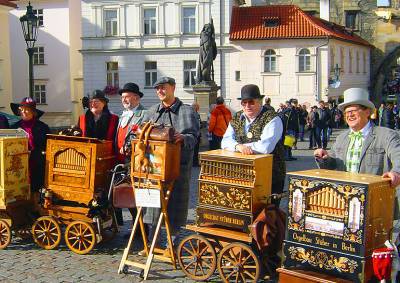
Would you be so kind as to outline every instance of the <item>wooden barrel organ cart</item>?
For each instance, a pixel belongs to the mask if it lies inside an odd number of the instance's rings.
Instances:
[[[280,282],[322,282],[323,277],[312,281],[309,275],[311,271],[340,280],[346,280],[350,282],[368,282],[373,279],[372,254],[373,250],[384,246],[385,241],[389,239],[393,223],[393,218],[395,190],[390,186],[390,181],[379,176],[318,169],[293,172],[289,174],[289,197],[287,231],[283,249],[285,257],[284,268],[278,269]]]
[[[34,223],[32,227],[32,234],[35,242],[44,249],[55,249],[61,241],[61,225],[66,225],[64,236],[67,245],[74,253],[85,254],[90,252],[96,244],[105,239],[112,237],[117,230],[113,208],[108,202],[107,196],[109,185],[109,172],[114,164],[114,155],[112,142],[90,138],[56,135],[48,135],[46,153],[46,181],[45,188],[41,193],[40,217]]]
[[[189,277],[195,280],[207,280],[214,272],[217,267],[221,278],[225,282],[233,281],[238,282],[256,282],[261,274],[261,262],[248,227],[253,221],[261,209],[265,207],[266,199],[271,193],[272,155],[246,155],[220,150],[215,150],[200,153],[201,168],[198,186],[198,196],[197,221],[195,225],[187,225],[186,228],[197,233],[188,236],[182,240],[178,247],[177,254],[179,263],[184,273]]]
[[[136,205],[138,209],[130,237],[119,266],[119,273],[125,272],[128,266],[142,269],[141,274],[146,281],[150,270],[153,258],[171,263],[176,270],[176,258],[171,237],[167,208],[170,197],[173,192],[174,181],[179,177],[180,171],[181,144],[172,142],[174,129],[149,122],[142,125],[140,137],[132,141],[131,169],[131,181],[134,192]],[[144,226],[143,217],[143,207],[153,207],[160,208],[160,214],[150,248],[147,243],[147,237]],[[135,234],[139,226],[143,240],[145,253],[147,257],[145,264],[127,259],[133,243]],[[169,253],[169,255],[165,255],[164,250],[155,247],[161,227],[163,221],[166,229]],[[162,138],[161,133],[165,134]]]
[[[28,161],[29,154],[28,149],[28,141],[27,134],[21,129],[14,130],[8,129],[0,130],[0,249],[5,249],[10,243],[12,236],[12,230],[22,237],[28,235],[27,231],[32,223],[30,215],[32,208],[29,180]]]

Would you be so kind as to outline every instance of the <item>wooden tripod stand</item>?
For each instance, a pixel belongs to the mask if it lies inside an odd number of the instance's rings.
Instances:
[[[172,192],[174,182],[163,182],[158,180],[154,183],[147,180],[146,184],[141,182],[146,188],[138,188],[135,183],[135,195],[139,195],[137,190],[158,190],[160,199],[161,211],[157,224],[150,248],[148,246],[147,241],[147,237],[143,220],[143,207],[138,207],[137,213],[127,247],[125,249],[119,266],[118,273],[122,273],[125,266],[132,266],[143,270],[143,277],[145,281],[147,279],[152,262],[154,258],[162,261],[171,262],[175,270],[176,268],[176,256],[174,251],[167,209],[169,199]],[[145,264],[127,259],[129,255],[134,239],[134,235],[139,225],[144,245],[144,249],[146,253],[147,259]],[[169,253],[167,256],[164,250],[156,248],[155,246],[160,233],[163,220],[166,229]]]

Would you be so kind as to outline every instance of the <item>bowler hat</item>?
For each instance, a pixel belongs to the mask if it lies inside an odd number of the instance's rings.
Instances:
[[[37,114],[38,119],[40,117],[44,114],[44,111],[42,111],[36,108],[36,103],[34,99],[30,97],[26,97],[22,99],[21,103],[10,103],[10,108],[11,106],[12,111],[16,116],[20,116],[19,107],[24,106],[30,107],[31,109],[37,113]]]
[[[339,110],[343,112],[346,107],[352,105],[361,105],[371,109],[375,109],[375,105],[369,100],[369,94],[366,89],[358,88],[351,88],[344,91],[344,102],[338,105]]]
[[[153,86],[155,88],[160,85],[163,84],[167,83],[171,85],[175,85],[176,83],[175,84],[175,79],[170,77],[162,77],[156,81]]]
[[[91,101],[93,99],[98,99],[103,101],[107,104],[109,101],[109,100],[105,95],[105,94],[102,90],[98,90],[98,89],[93,91],[91,97],[90,96]]]
[[[141,97],[143,97],[143,93],[141,92],[140,91],[139,86],[135,83],[129,82],[125,84],[122,89],[119,90],[119,94],[122,95],[122,93],[127,92],[131,92],[136,94],[140,96]]]
[[[239,100],[252,99],[260,99],[264,97],[264,95],[261,95],[258,86],[253,84],[250,84],[243,86],[241,90],[241,97],[237,99]]]

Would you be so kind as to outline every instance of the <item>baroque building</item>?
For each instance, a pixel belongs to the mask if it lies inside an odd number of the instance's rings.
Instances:
[[[294,4],[298,6],[308,13],[347,27],[349,31],[356,33],[369,42],[375,47],[371,52],[371,83],[370,88],[371,94],[376,103],[387,100],[395,100],[400,94],[400,81],[397,82],[397,75],[400,71],[399,67],[400,47],[400,30],[397,28],[400,23],[400,0],[394,0],[320,0],[251,0],[246,2],[246,5],[263,5]]]

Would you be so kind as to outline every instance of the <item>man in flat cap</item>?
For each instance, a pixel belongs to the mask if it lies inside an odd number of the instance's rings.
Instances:
[[[159,124],[171,125],[176,131],[174,138],[175,142],[180,142],[182,145],[181,149],[180,172],[179,178],[175,181],[172,195],[168,204],[168,214],[171,226],[173,243],[175,242],[181,226],[186,224],[188,210],[189,192],[189,184],[191,176],[191,172],[194,148],[199,134],[199,124],[194,111],[190,105],[185,105],[179,98],[175,97],[175,80],[170,77],[161,77],[154,85],[157,95],[161,102],[153,106],[148,110],[143,121],[152,121]],[[147,208],[144,217],[144,222],[152,225],[153,233],[160,213],[160,209],[151,208]]]

